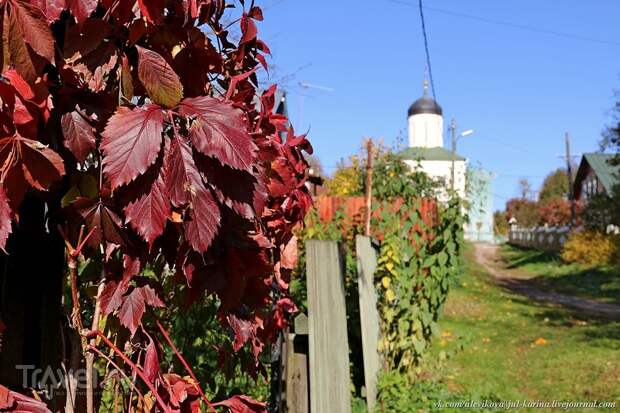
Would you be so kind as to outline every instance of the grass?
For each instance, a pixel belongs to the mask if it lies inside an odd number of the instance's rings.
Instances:
[[[564,309],[533,302],[497,287],[484,269],[474,262],[470,247],[465,253],[464,271],[458,283],[451,292],[440,320],[442,332],[433,344],[424,373],[429,380],[440,381],[453,394],[468,398],[503,400],[603,400],[620,402],[620,323],[585,317]],[[553,257],[526,255],[504,249],[503,254],[508,256],[512,265],[534,271],[556,265]],[[601,282],[599,287],[590,286],[579,291],[585,294],[594,294],[596,288],[604,289],[608,282]],[[563,278],[562,269],[554,270],[554,277]]]
[[[620,302],[620,269],[616,267],[600,267],[590,268],[575,264],[564,264],[557,253],[545,252],[505,245],[500,249],[500,254],[507,264],[507,268],[526,273],[534,278],[532,280],[542,289],[560,292],[585,298],[594,299],[605,302]]]

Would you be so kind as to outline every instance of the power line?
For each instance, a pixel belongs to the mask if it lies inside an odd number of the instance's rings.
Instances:
[[[594,38],[577,34],[562,32],[539,28],[531,26],[519,24],[463,13],[439,8],[424,6],[426,10],[447,15],[474,20],[485,23],[503,26],[525,31],[573,39],[588,42],[616,46],[620,46],[620,42],[610,40]],[[410,7],[415,7],[415,5],[403,0],[386,0],[386,1],[397,4],[404,5]]]
[[[419,0],[419,10],[420,16],[423,35],[425,51],[428,70],[432,93],[433,93],[433,99],[437,100],[434,81],[432,69],[431,65],[431,61],[428,43],[428,39],[425,22],[423,8],[422,0]]]

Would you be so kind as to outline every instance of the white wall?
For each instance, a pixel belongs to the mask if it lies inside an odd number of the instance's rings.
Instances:
[[[417,114],[419,115],[410,116],[408,120],[408,125],[409,147],[443,147],[443,116],[432,114]]]
[[[419,162],[412,160],[404,160],[413,170],[417,168],[423,171],[430,177],[434,179],[444,179],[447,187],[449,188],[451,181],[452,161],[441,161],[423,160]],[[455,189],[459,196],[464,199],[466,198],[466,161],[458,160],[455,163]],[[440,194],[440,200],[447,200],[447,194]]]

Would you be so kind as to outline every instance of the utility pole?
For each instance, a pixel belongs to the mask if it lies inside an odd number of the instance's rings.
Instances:
[[[367,156],[366,172],[365,187],[365,205],[366,209],[365,214],[365,235],[370,237],[370,227],[372,211],[372,185],[373,163],[373,143],[371,138],[368,138],[366,142]]]
[[[571,206],[571,216],[570,225],[572,228],[575,224],[576,216],[576,206],[574,196],[573,184],[572,161],[570,143],[570,136],[567,131],[565,135],[566,155],[567,167],[568,189],[568,193],[569,199]]]
[[[451,190],[454,191],[455,189],[455,173],[456,151],[457,140],[456,137],[456,123],[454,118],[452,118],[450,126],[451,132],[451,159],[452,157],[451,164]]]

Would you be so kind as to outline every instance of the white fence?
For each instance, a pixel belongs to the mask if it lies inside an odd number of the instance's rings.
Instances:
[[[509,230],[509,243],[515,245],[531,248],[553,251],[560,251],[565,241],[567,240],[570,228],[566,226],[567,227],[544,227],[524,228],[514,227]]]

